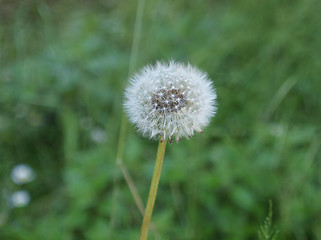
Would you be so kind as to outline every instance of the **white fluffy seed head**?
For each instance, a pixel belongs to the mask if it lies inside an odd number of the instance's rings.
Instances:
[[[124,106],[129,116],[130,121],[135,124],[137,128],[145,137],[165,139],[166,137],[170,139],[175,138],[177,142],[183,137],[191,137],[195,131],[201,132],[204,127],[208,125],[210,118],[215,115],[216,108],[215,106],[216,94],[211,81],[208,79],[207,74],[194,67],[171,61],[169,64],[158,62],[153,66],[146,66],[140,72],[136,74],[130,79],[130,83],[125,92],[125,99]]]
[[[25,164],[18,164],[12,169],[11,174],[11,178],[15,184],[21,185],[33,181],[35,177],[35,174],[33,170],[29,165]]]

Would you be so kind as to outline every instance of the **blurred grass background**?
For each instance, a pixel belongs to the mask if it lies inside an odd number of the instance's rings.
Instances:
[[[176,144],[168,145],[157,199],[152,219],[161,238],[177,240],[222,239],[232,240],[257,239],[257,232],[268,213],[269,200],[273,201],[273,223],[280,231],[278,239],[300,240],[321,239],[321,164],[320,160],[321,80],[321,2],[317,0],[272,0],[266,1],[244,0],[237,1],[207,0],[192,1],[146,0],[136,70],[146,64],[169,59],[191,63],[208,72],[216,85],[218,97],[218,113],[204,133]],[[0,7],[0,185],[0,240],[66,239],[112,239],[119,240],[138,239],[142,218],[115,161],[122,110],[123,90],[127,81],[137,2],[108,0],[93,1],[29,0],[20,1],[0,0]],[[133,126],[129,126],[126,138],[124,160],[142,197],[146,201],[153,168],[157,144],[139,136]],[[21,186],[15,185],[10,178],[10,170],[18,163],[30,164],[38,176],[32,183]],[[28,190],[31,196],[30,204],[23,208],[10,208],[7,203],[12,193],[21,189]]]

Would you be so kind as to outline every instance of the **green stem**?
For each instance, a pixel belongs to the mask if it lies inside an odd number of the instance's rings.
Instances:
[[[126,134],[127,124],[128,122],[125,114],[123,113],[122,115],[121,122],[119,138],[118,143],[117,152],[116,161],[117,163],[122,162],[124,146],[125,138]]]
[[[153,175],[149,193],[147,204],[144,216],[142,225],[141,230],[140,240],[147,240],[150,221],[152,214],[155,201],[157,193],[158,186],[161,173],[162,166],[166,147],[167,139],[162,140],[159,142],[156,160]]]
[[[147,0],[138,0],[138,2],[136,14],[136,19],[134,27],[133,40],[131,48],[131,52],[129,64],[128,76],[130,76],[134,71],[136,67],[137,63],[138,53],[141,34],[142,28],[143,17],[145,2]],[[125,114],[123,111],[120,129],[120,134],[118,143],[117,156],[117,162],[121,162],[123,158],[124,142],[126,133],[127,125],[127,119]]]
[[[138,0],[136,15],[136,19],[134,27],[133,39],[131,48],[131,52],[129,66],[128,77],[132,74],[136,67],[140,40],[142,28],[143,17],[145,2],[147,0]],[[117,150],[116,163],[120,166],[124,166],[123,161],[123,157],[126,133],[128,122],[125,112],[122,113],[121,121],[119,137]],[[115,208],[116,203],[117,183],[117,179],[115,176],[114,181],[114,191],[113,195],[114,197],[112,210],[111,225],[113,227],[116,221]],[[141,209],[142,208],[140,202],[140,196],[136,194],[137,198],[133,193],[137,206]],[[138,193],[134,184],[131,189]],[[127,180],[131,178],[125,178],[128,185],[131,186],[131,183]],[[121,167],[123,174],[125,167]]]

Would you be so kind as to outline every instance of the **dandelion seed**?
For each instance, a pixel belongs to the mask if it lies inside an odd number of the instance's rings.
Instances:
[[[105,130],[99,127],[97,127],[93,129],[90,134],[91,135],[91,139],[95,142],[97,143],[101,143],[106,142],[107,138],[107,134],[106,134]]]
[[[19,164],[15,166],[14,167],[11,172],[11,178],[14,183],[19,185],[23,184],[28,183],[34,180],[35,176],[35,174],[33,170],[29,165],[25,164]]]
[[[152,66],[146,66],[138,73],[131,78],[130,86],[126,89],[124,106],[129,116],[130,121],[135,124],[140,133],[144,136],[154,139],[160,138],[161,139],[169,138],[178,141],[183,137],[191,137],[195,131],[201,132],[203,128],[207,126],[211,118],[215,115],[216,93],[213,87],[212,82],[208,79],[207,74],[194,67],[171,61],[169,64],[159,62]]]
[[[21,191],[17,191],[12,194],[10,200],[9,205],[12,207],[24,207],[28,205],[30,201],[30,196],[29,192],[22,190]]]

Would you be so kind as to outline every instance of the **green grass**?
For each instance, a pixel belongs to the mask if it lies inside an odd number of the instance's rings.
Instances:
[[[276,239],[293,240],[321,239],[320,199],[321,119],[320,81],[321,71],[321,2],[317,0],[221,1],[160,1],[146,1],[136,68],[155,61],[172,59],[191,63],[208,72],[218,91],[218,113],[204,133],[167,147],[158,194],[152,219],[162,239],[184,240],[221,239],[228,240],[257,239],[257,233],[265,219],[269,200],[273,200],[273,225],[280,231]],[[10,240],[39,239],[95,239],[127,240],[138,239],[142,218],[116,163],[116,154],[122,110],[123,90],[127,83],[137,1],[4,1],[0,2],[0,217],[0,239]],[[124,161],[132,176],[142,197],[146,201],[156,153],[157,144],[138,135],[133,126],[129,124],[125,144]],[[28,163],[37,173],[36,181],[22,186],[14,185],[10,178],[10,170],[17,163]],[[11,193],[19,189],[29,190],[31,197],[31,203],[25,208],[9,209],[6,202]],[[95,143],[91,136],[96,128],[105,130],[107,141]]]

